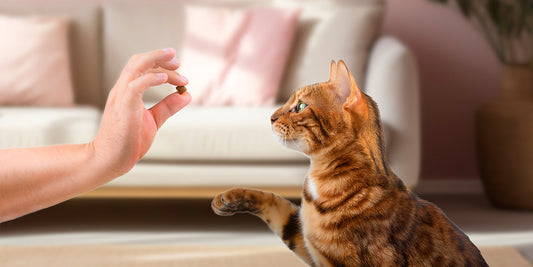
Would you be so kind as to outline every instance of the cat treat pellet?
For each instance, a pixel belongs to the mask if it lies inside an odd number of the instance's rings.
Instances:
[[[180,95],[181,94],[182,94],[187,91],[186,87],[184,86],[177,86],[176,89]]]

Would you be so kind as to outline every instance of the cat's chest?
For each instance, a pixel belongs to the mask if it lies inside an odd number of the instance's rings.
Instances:
[[[316,179],[312,176],[310,175],[308,176],[307,177],[305,183],[305,188],[307,196],[306,197],[307,199],[312,201],[317,200],[320,196],[319,192],[318,191],[317,183]]]
[[[317,229],[321,228],[322,222],[324,218],[318,214],[313,204],[307,201],[303,201],[301,207],[301,222],[304,235],[306,235],[311,232],[312,232],[316,229]]]
[[[317,227],[321,227],[328,218],[330,216],[326,216],[320,213],[316,207],[317,202],[324,201],[324,199],[319,190],[320,188],[317,180],[310,175],[309,174],[306,178],[304,186],[304,198],[302,202],[301,208],[302,224],[305,232],[307,228],[307,232],[312,229],[317,229]]]

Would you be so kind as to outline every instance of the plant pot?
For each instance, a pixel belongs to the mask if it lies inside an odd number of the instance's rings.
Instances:
[[[476,113],[476,128],[478,163],[485,192],[492,203],[495,207],[533,210],[533,69],[529,68],[510,66],[504,66],[502,70],[502,92],[498,98],[481,106]]]

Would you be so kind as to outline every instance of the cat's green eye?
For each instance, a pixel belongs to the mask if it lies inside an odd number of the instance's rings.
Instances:
[[[295,110],[298,114],[299,113],[303,111],[307,106],[307,104],[300,102],[296,105]]]

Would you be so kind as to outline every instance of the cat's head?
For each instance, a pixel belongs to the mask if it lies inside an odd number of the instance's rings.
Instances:
[[[369,116],[375,115],[369,107],[370,98],[363,93],[357,85],[355,80],[342,60],[337,65],[333,60],[330,65],[330,76],[329,81],[303,87],[296,90],[286,103],[275,112],[271,117],[272,128],[275,136],[287,147],[302,152],[307,155],[311,156],[325,150],[341,146],[343,140],[353,140],[357,138],[359,129],[369,120]]]

